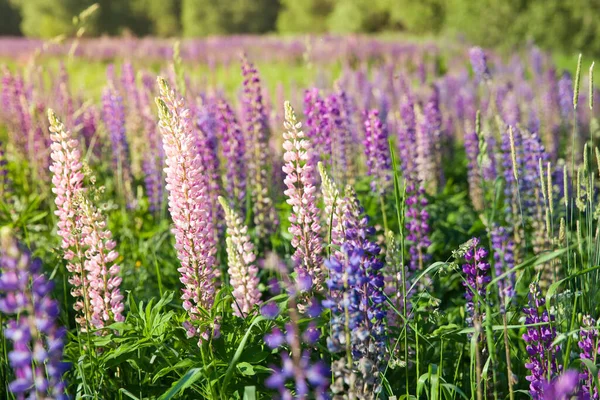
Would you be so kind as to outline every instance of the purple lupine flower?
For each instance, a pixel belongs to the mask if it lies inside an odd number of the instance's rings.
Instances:
[[[418,187],[413,184],[407,185],[406,200],[406,228],[408,232],[406,238],[410,245],[409,250],[410,259],[409,263],[409,267],[411,271],[423,270],[426,264],[430,260],[431,255],[426,253],[427,249],[431,244],[429,237],[430,228],[428,223],[429,215],[426,209],[428,202],[425,196],[425,191],[422,187]]]
[[[579,399],[590,399],[583,393],[576,393],[578,385],[578,373],[574,370],[569,370],[549,382],[544,382],[542,391],[544,399],[561,400],[568,400],[573,398],[573,395],[577,394]]]
[[[503,101],[500,105],[501,115],[503,120],[507,125],[511,126],[515,126],[521,122],[521,111],[519,107],[519,99],[517,95],[514,90],[509,91]]]
[[[290,104],[285,102],[285,121],[284,125],[286,130],[283,135],[284,140],[283,147],[285,151],[284,158],[285,164],[282,170],[287,174],[284,182],[287,188],[284,193],[288,198],[286,202],[292,206],[292,212],[289,218],[291,224],[289,231],[292,235],[292,245],[296,250],[292,257],[298,269],[309,274],[317,288],[321,286],[323,277],[321,253],[323,245],[320,236],[320,230],[319,211],[316,206],[314,179],[314,170],[309,161],[309,155],[312,149],[311,143],[300,129],[302,124],[297,121],[295,113]]]
[[[478,82],[490,79],[490,73],[487,62],[487,58],[485,52],[479,47],[472,47],[469,51],[469,55],[472,68],[476,78]]]
[[[492,247],[494,254],[494,269],[496,278],[509,271],[512,271],[515,265],[514,258],[514,244],[510,237],[509,231],[504,227],[495,225],[490,233]],[[498,285],[501,311],[505,312],[505,305],[515,297],[515,273],[513,272],[504,278],[498,281]]]
[[[205,102],[204,104],[193,109],[195,119],[194,132],[196,136],[197,144],[197,150],[200,155],[204,170],[203,174],[206,176],[208,184],[208,196],[210,203],[210,217],[215,230],[215,239],[217,240],[220,232],[223,230],[223,211],[218,202],[218,197],[221,191],[220,176],[219,172],[220,168],[218,154],[218,146],[216,132],[216,123],[214,106],[214,102]]]
[[[536,133],[532,133],[528,131],[524,131],[522,137],[523,170],[522,177],[520,177],[521,194],[526,215],[531,216],[536,216],[536,206],[539,206],[542,201],[542,196],[538,195],[540,177],[539,164],[540,159],[544,166],[549,159],[549,155],[546,152],[540,137]]]
[[[327,133],[331,146],[331,163],[333,176],[341,182],[346,182],[348,174],[348,168],[350,156],[349,149],[350,142],[348,120],[342,115],[341,106],[341,97],[337,94],[330,94],[325,101],[326,109]]]
[[[217,106],[217,113],[218,131],[223,157],[226,162],[226,172],[224,177],[225,185],[225,189],[234,205],[244,214],[245,207],[246,185],[246,145],[243,133],[230,106],[224,99],[219,99]]]
[[[319,162],[318,167],[321,179],[321,189],[323,197],[324,211],[324,219],[327,223],[328,227],[326,231],[330,233],[328,242],[335,246],[334,254],[341,258],[342,254],[337,249],[344,243],[344,230],[343,226],[344,216],[344,200],[340,193],[336,184],[327,173],[323,164]]]
[[[442,158],[444,154],[448,154],[448,151],[444,145],[444,141],[448,142],[448,138],[443,129],[443,118],[440,107],[440,91],[438,85],[433,85],[431,94],[423,108],[423,114],[431,134],[433,145],[432,147],[434,160],[436,168],[436,178],[441,187],[444,182],[444,175],[442,167]]]
[[[335,383],[333,389],[336,394],[341,394],[349,389],[343,384],[355,379],[359,383],[355,387],[356,393],[347,393],[360,397],[365,394],[379,391],[380,379],[379,374],[385,362],[385,311],[384,277],[382,272],[383,264],[379,258],[381,248],[369,239],[374,233],[352,188],[347,186],[344,207],[345,242],[342,246],[342,257],[333,256],[326,263],[330,277],[327,283],[330,293],[326,305],[332,310],[331,333],[327,341],[328,349],[333,353],[346,351],[352,355],[352,364],[346,362],[344,357],[333,365]]]
[[[411,310],[411,304],[409,300],[412,295],[410,288],[410,284],[408,267],[404,262],[402,249],[393,232],[388,230],[386,233],[386,258],[385,281],[385,293],[395,307],[389,309],[387,315],[387,322],[388,326],[398,326],[398,313],[402,312],[404,308],[404,302],[406,299],[406,311]],[[403,280],[403,274],[405,286],[404,289],[402,288]]]
[[[583,317],[582,323],[580,328],[578,346],[581,351],[580,354],[580,359],[590,360],[594,362],[600,353],[600,349],[598,345],[598,331],[595,325],[595,320],[588,315]],[[594,387],[593,393],[591,393],[591,388],[593,384],[593,377],[587,368],[583,372],[579,374],[579,379],[582,383],[581,386],[582,398],[587,399],[599,399],[598,387]]]
[[[268,117],[264,109],[261,85],[258,70],[243,56],[242,61],[242,71],[244,78],[244,88],[242,101],[244,113],[247,156],[248,183],[252,201],[252,211],[258,237],[264,240],[275,230],[278,224],[277,217],[269,191],[271,185],[268,179],[268,160],[269,136]]]
[[[465,282],[462,282],[466,289],[465,296],[466,302],[467,321],[471,326],[476,318],[480,322],[484,317],[484,313],[483,309],[485,305],[487,284],[492,280],[488,273],[490,267],[486,260],[488,252],[482,247],[478,238],[473,238],[467,251],[464,256],[466,263],[461,267],[465,275]]]
[[[572,101],[573,95],[573,85],[571,77],[568,72],[564,72],[561,78],[558,83],[558,101],[560,113],[564,123],[569,125],[573,116],[573,105]]]
[[[119,191],[125,196],[128,206],[133,206],[133,195],[131,192],[131,174],[129,156],[129,146],[126,135],[125,124],[125,111],[122,97],[111,83],[105,88],[102,95],[103,110],[102,117],[110,138],[112,149],[112,157],[113,167],[117,176]]]
[[[479,155],[480,153],[479,140],[476,129],[470,127],[470,124],[466,124],[466,132],[464,136],[464,144],[466,157],[468,162],[467,167],[469,189],[469,193],[474,209],[480,211],[484,209],[484,197],[482,185],[482,172],[479,166]]]
[[[400,113],[401,119],[398,134],[398,138],[397,143],[399,147],[399,154],[402,166],[403,176],[410,181],[414,181],[417,177],[417,168],[414,155],[414,149],[416,145],[416,119],[413,100],[410,94],[402,99],[400,107]]]
[[[247,233],[248,229],[240,217],[227,203],[222,197],[218,198],[224,210],[227,227],[227,237],[228,273],[230,277],[230,283],[233,288],[233,292],[234,302],[232,306],[235,315],[243,318],[249,315],[255,305],[260,303],[261,292],[258,289],[258,269],[255,263],[256,257],[254,251],[254,247]]]
[[[192,322],[202,321],[204,313],[203,309],[210,309],[213,305],[219,271],[215,264],[216,247],[212,220],[206,217],[210,211],[210,201],[208,197],[208,182],[205,175],[201,157],[196,148],[197,139],[194,133],[189,109],[185,108],[184,101],[170,88],[164,79],[158,78],[160,96],[157,100],[160,120],[159,128],[161,132],[166,159],[166,188],[169,193],[169,209],[174,225],[173,231],[176,242],[176,248],[181,265],[178,270],[181,274],[180,280],[184,285],[182,299],[184,300],[183,307],[188,313]],[[200,342],[208,337],[205,329],[187,324],[186,328],[190,336],[200,335]]]
[[[435,162],[435,154],[436,152],[434,147],[435,139],[433,136],[434,132],[427,118],[422,113],[417,113],[416,147],[413,151],[415,156],[417,179],[424,187],[428,188],[430,193],[434,193],[437,189],[437,173],[441,166],[437,166]]]
[[[321,160],[329,164],[333,161],[328,157],[332,154],[331,149],[327,147],[327,141],[331,139],[328,134],[329,133],[328,112],[326,102],[321,96],[317,88],[313,88],[305,91],[304,102],[304,113],[306,117],[305,124],[307,128],[306,136],[311,140],[313,151],[310,155],[310,162],[315,168],[319,160]]]
[[[529,360],[525,365],[530,374],[526,378],[530,383],[529,390],[530,394],[534,400],[541,400],[546,399],[544,389],[548,377],[553,378],[559,372],[559,367],[555,357],[560,348],[558,345],[553,346],[552,344],[556,337],[556,328],[551,325],[555,322],[555,317],[549,314],[545,307],[545,299],[542,295],[538,286],[531,283],[529,297],[529,307],[524,308],[525,320],[526,325],[540,324],[544,322],[544,325],[532,326],[527,327],[527,331],[523,335]]]
[[[70,366],[63,362],[63,348],[67,329],[57,326],[57,319],[60,311],[58,302],[50,297],[53,286],[52,282],[47,280],[41,269],[40,260],[32,260],[29,252],[20,248],[8,229],[4,228],[0,233],[1,250],[0,255],[0,311],[10,317],[3,334],[13,348],[8,354],[8,361],[16,378],[8,385],[9,391],[19,400],[27,398],[44,399],[68,399],[64,392],[65,386],[63,375]]]
[[[365,139],[364,144],[368,174],[373,179],[371,183],[371,189],[380,195],[385,193],[391,181],[391,163],[389,149],[387,130],[379,117],[379,110],[373,109],[366,114],[364,123],[365,131]]]
[[[150,103],[151,90],[145,87],[140,92],[140,104],[142,117],[143,129],[145,133],[146,147],[142,162],[142,169],[144,177],[144,184],[149,204],[149,210],[154,213],[159,211],[162,207],[164,195],[164,189],[162,172],[162,168],[164,161],[164,153],[161,144],[154,113]]]

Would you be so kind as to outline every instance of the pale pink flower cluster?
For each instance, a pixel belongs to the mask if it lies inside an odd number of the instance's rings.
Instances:
[[[315,285],[319,287],[323,281],[322,270],[322,240],[320,236],[320,230],[319,211],[316,205],[313,169],[309,159],[312,148],[301,129],[302,124],[296,120],[296,116],[289,102],[285,102],[285,119],[284,126],[287,131],[283,133],[284,163],[283,170],[286,174],[284,181],[287,188],[284,193],[288,198],[286,202],[292,206],[292,212],[289,218],[291,225],[288,231],[293,235],[292,244],[296,251],[292,257],[298,267],[305,270],[311,277]]]
[[[248,228],[243,222],[240,216],[227,204],[224,198],[219,197],[219,201],[224,209],[227,228],[227,236],[228,271],[233,289],[234,302],[232,306],[235,315],[242,318],[247,316],[252,310],[254,306],[260,302],[261,293],[258,289],[259,280],[258,276],[258,269],[255,264],[255,257],[254,246],[248,235]]]
[[[80,313],[76,319],[84,330],[89,326],[98,329],[124,319],[122,313],[124,308],[119,288],[121,281],[119,275],[119,266],[113,263],[119,255],[113,250],[117,244],[111,240],[111,233],[106,227],[105,218],[85,196],[81,157],[78,143],[51,109],[48,113],[52,143],[51,148],[52,163],[50,170],[53,174],[52,181],[57,209],[55,212],[59,219],[57,233],[62,239],[63,258],[68,261],[67,269],[71,274],[69,281],[73,287],[71,293],[76,299],[74,309]]]
[[[215,264],[216,247],[212,219],[210,218],[211,206],[207,191],[208,183],[197,146],[196,136],[193,131],[190,110],[185,108],[183,99],[177,96],[164,79],[158,78],[160,97],[156,99],[159,110],[160,121],[159,125],[166,159],[166,188],[169,194],[168,203],[174,226],[172,230],[176,241],[175,245],[181,265],[178,270],[181,274],[180,280],[184,285],[182,298],[184,307],[193,321],[202,320],[203,311],[212,308],[219,271]],[[205,331],[188,324],[188,335],[205,335]]]
[[[341,196],[338,188],[336,184],[327,172],[323,164],[319,161],[318,166],[321,179],[321,190],[323,197],[324,212],[323,214],[328,233],[330,232],[329,242],[339,248],[344,242],[345,237],[343,224],[344,208],[344,196]],[[341,257],[345,256],[340,250],[336,250],[334,255]]]

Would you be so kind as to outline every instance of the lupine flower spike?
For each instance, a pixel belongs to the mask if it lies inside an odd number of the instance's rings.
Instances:
[[[182,298],[184,307],[193,322],[201,320],[203,315],[203,309],[210,309],[213,303],[219,272],[215,265],[215,247],[212,221],[208,217],[211,205],[207,193],[207,182],[203,172],[200,156],[196,150],[196,138],[192,129],[189,109],[185,108],[184,101],[168,85],[164,79],[158,78],[160,97],[156,99],[159,111],[160,122],[159,126],[166,158],[166,188],[169,194],[169,209],[174,225],[172,231],[175,236],[176,248],[181,265],[178,270],[181,274],[180,280],[184,285]],[[194,336],[200,335],[205,339],[209,338],[207,331],[186,323],[187,335]]]

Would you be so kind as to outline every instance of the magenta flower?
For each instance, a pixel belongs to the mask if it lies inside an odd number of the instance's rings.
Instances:
[[[227,227],[227,236],[228,271],[233,289],[234,304],[232,305],[235,315],[243,318],[249,314],[254,306],[260,302],[261,293],[258,289],[259,280],[258,276],[258,269],[255,263],[256,257],[254,251],[254,247],[248,235],[248,229],[240,217],[227,203],[223,197],[218,198],[224,210]]]
[[[159,127],[162,137],[166,160],[166,188],[169,194],[168,203],[174,226],[172,231],[175,236],[177,255],[182,264],[178,270],[181,274],[180,280],[184,285],[182,299],[184,300],[183,307],[188,313],[192,321],[202,320],[203,309],[209,309],[213,306],[215,292],[219,271],[215,266],[215,255],[216,251],[213,225],[210,217],[211,207],[207,191],[208,185],[200,155],[197,150],[197,141],[192,126],[190,110],[185,108],[183,99],[177,96],[164,79],[158,78],[160,95],[157,99],[160,121]],[[188,334],[201,335],[206,338],[206,333],[199,328],[188,326]]]
[[[296,116],[290,104],[285,102],[285,120],[284,125],[287,131],[283,133],[284,140],[283,147],[285,151],[284,158],[285,164],[282,169],[287,174],[284,182],[287,188],[284,193],[288,198],[287,203],[292,206],[292,212],[289,218],[291,224],[289,231],[293,236],[292,245],[296,250],[292,258],[299,269],[308,273],[316,286],[320,287],[323,278],[321,253],[322,249],[322,241],[319,235],[320,231],[319,211],[316,206],[313,168],[309,161],[309,156],[311,152],[311,144],[300,129],[302,124],[296,120]]]

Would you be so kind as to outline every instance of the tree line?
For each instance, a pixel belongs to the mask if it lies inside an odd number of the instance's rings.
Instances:
[[[254,34],[273,33],[293,34],[306,33],[351,33],[402,32],[418,35],[461,34],[470,42],[488,46],[510,46],[531,39],[544,48],[572,52],[577,50],[600,55],[600,26],[597,22],[600,15],[600,0],[365,0],[0,0],[0,34],[21,35],[46,38],[64,34],[74,34],[77,28],[72,17],[96,2],[100,6],[86,24],[86,35],[123,35],[171,37],[176,36],[190,37],[250,33]]]

